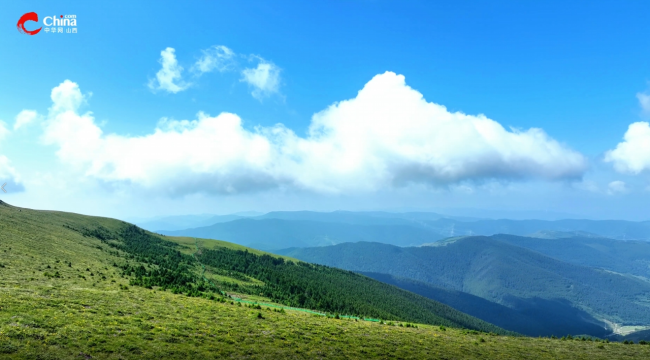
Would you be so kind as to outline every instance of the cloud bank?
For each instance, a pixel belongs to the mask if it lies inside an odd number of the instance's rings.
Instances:
[[[624,141],[620,142],[615,149],[606,152],[605,157],[605,162],[611,162],[618,172],[632,174],[637,174],[650,169],[650,124],[647,122],[637,122],[630,125],[624,136]]]
[[[475,116],[447,110],[444,106],[426,101],[420,93],[406,85],[403,76],[388,72],[376,76],[365,85],[355,98],[336,103],[314,115],[307,136],[302,138],[281,124],[271,127],[244,128],[241,119],[236,114],[224,113],[214,116],[199,112],[196,121],[163,120],[150,135],[142,136],[127,136],[103,133],[91,113],[79,113],[80,106],[85,100],[77,84],[67,80],[52,90],[52,105],[46,121],[43,142],[58,147],[57,156],[61,161],[77,168],[87,176],[110,182],[125,182],[145,188],[170,194],[207,193],[240,193],[276,188],[327,193],[347,193],[370,192],[413,184],[447,185],[468,181],[480,181],[488,179],[534,179],[559,180],[580,178],[588,165],[583,156],[552,139],[542,129],[508,130],[498,123],[482,115]]]

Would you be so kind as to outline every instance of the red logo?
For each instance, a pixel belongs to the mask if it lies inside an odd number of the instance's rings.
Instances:
[[[33,21],[38,22],[38,15],[34,12],[30,12],[23,15],[22,15],[17,24],[17,28],[20,33],[31,35],[35,35],[40,32],[41,28],[36,29],[31,31],[26,29],[24,25],[26,21]]]

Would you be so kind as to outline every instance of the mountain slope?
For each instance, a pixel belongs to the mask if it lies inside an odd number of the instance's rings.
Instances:
[[[574,306],[615,323],[638,325],[650,325],[650,311],[647,300],[650,295],[650,283],[628,276],[559,261],[536,252],[500,241],[496,238],[478,237],[465,237],[440,246],[409,248],[401,248],[385,244],[369,243],[342,244],[328,247],[289,250],[280,253],[306,261],[328,265],[354,271],[380,273],[419,281],[431,285],[468,293],[507,306],[515,308],[524,302],[537,298],[552,301],[567,301]]]
[[[529,336],[547,336],[567,334],[589,334],[593,336],[603,337],[608,335],[612,332],[606,328],[606,324],[594,318],[587,313],[572,306],[567,302],[548,300],[537,298],[519,302],[511,308],[464,292],[452,290],[426,284],[418,281],[377,273],[362,273],[368,276],[380,281],[390,284],[451,306],[460,311],[507,329]]]
[[[524,237],[500,234],[492,237],[500,241],[532,250],[560,260],[574,264],[600,268],[622,273],[632,274],[650,278],[650,242],[629,240],[625,241],[596,237],[573,236],[565,238],[552,238],[548,239]]]

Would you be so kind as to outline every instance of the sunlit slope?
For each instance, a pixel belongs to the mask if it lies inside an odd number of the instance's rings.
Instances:
[[[187,253],[193,253],[197,251],[197,246],[201,249],[205,249],[212,250],[220,248],[224,248],[232,250],[243,251],[247,251],[256,255],[268,255],[274,257],[292,261],[298,261],[298,260],[287,256],[279,255],[251,248],[241,245],[229,242],[218,240],[189,237],[169,236],[164,236],[164,239],[178,244],[184,247],[180,250]]]

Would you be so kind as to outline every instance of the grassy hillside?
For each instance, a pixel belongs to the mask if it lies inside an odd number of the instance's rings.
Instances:
[[[256,255],[268,255],[273,257],[282,258],[286,260],[297,261],[299,260],[289,257],[275,254],[247,247],[237,244],[219,240],[187,237],[177,237],[165,236],[164,240],[170,241],[180,245],[179,251],[188,254],[195,254],[197,246],[201,249],[210,250],[224,248],[232,250],[247,251]]]
[[[448,242],[445,246],[406,248],[374,243],[341,244],[336,246],[293,250],[285,253],[301,260],[333,266],[354,271],[380,273],[415,280],[431,285],[468,293],[516,309],[540,306],[539,299],[545,300],[544,306],[557,307],[557,314],[566,313],[566,304],[588,312],[592,317],[605,319],[617,324],[636,325],[650,325],[650,309],[647,300],[650,295],[650,283],[630,276],[625,276],[607,271],[566,263],[530,250],[499,241],[495,238],[477,237],[467,237]],[[588,322],[598,322],[592,318],[588,318]]]

